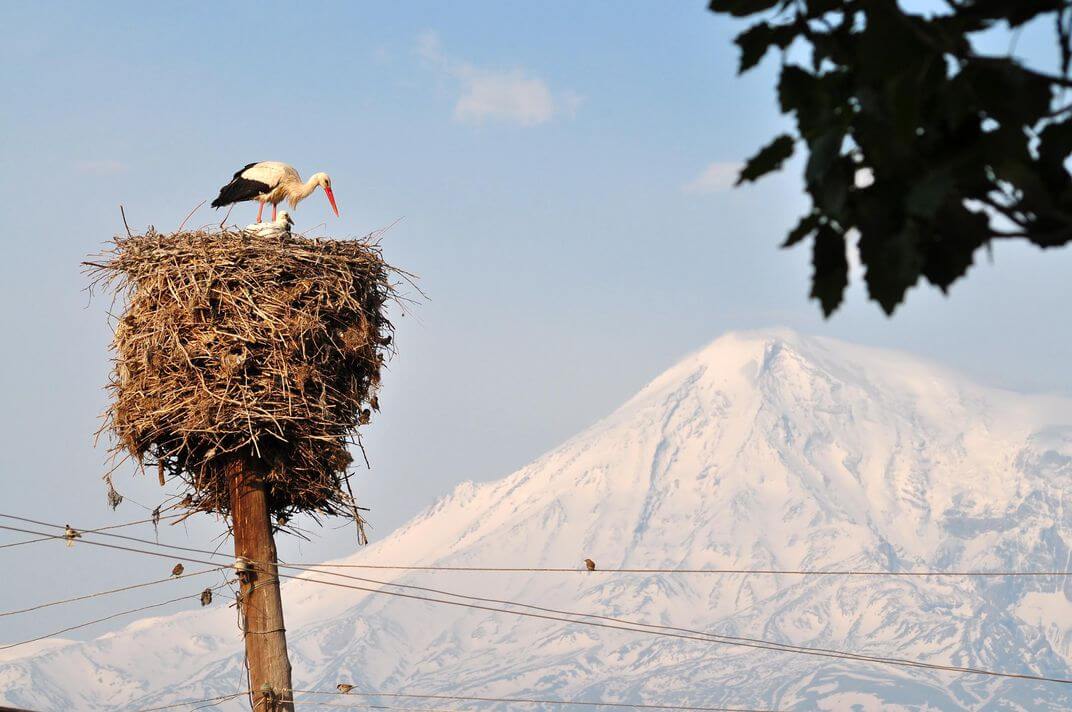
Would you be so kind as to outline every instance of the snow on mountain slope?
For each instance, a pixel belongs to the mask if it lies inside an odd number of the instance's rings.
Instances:
[[[905,355],[771,330],[726,335],[667,371],[606,419],[506,479],[484,485],[465,484],[382,541],[353,554],[345,563],[561,567],[593,558],[601,567],[834,569],[1069,570],[1072,509],[1065,506],[1072,481],[1072,402],[985,390],[954,374]],[[720,645],[546,621],[294,581],[283,587],[296,688],[330,690],[343,680],[367,689],[801,709],[1072,709],[1072,685],[939,672]],[[348,574],[765,640],[1006,671],[1072,678],[1072,584],[1068,578],[895,578],[775,575],[559,573],[508,574],[410,573],[349,569]],[[223,607],[143,620],[97,639],[0,658],[0,700],[43,709],[123,709],[230,693],[245,686],[232,610]]]

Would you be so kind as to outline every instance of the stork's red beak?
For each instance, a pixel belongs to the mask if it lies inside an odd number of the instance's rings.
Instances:
[[[336,204],[332,189],[329,187],[325,187],[324,190],[333,210],[337,217],[339,216],[339,212]]]

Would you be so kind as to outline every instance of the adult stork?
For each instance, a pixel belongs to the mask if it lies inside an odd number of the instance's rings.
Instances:
[[[261,221],[265,203],[272,203],[272,220],[276,220],[276,209],[279,203],[288,200],[293,210],[298,203],[313,193],[317,187],[322,187],[335,214],[339,215],[332,190],[330,177],[324,172],[315,173],[304,183],[295,168],[288,164],[275,161],[264,161],[249,164],[234,174],[232,180],[220,189],[219,196],[210,204],[216,208],[241,202],[255,200],[259,202],[257,221]]]

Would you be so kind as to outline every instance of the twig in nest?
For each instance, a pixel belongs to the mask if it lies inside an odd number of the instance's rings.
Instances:
[[[178,228],[181,232],[187,221],[205,202],[205,200],[203,200],[195,206],[186,216]]]
[[[132,233],[126,220],[124,208],[122,204],[119,205],[120,209],[122,218],[128,237],[133,237]]]
[[[219,224],[219,227],[222,229],[229,218],[230,214],[233,209],[235,204],[233,202],[229,207],[223,219]]]

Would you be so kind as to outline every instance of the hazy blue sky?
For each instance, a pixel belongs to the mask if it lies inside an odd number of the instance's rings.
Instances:
[[[384,411],[366,433],[373,469],[355,480],[379,538],[461,480],[502,477],[604,415],[681,356],[730,329],[777,325],[925,354],[997,386],[1071,394],[1072,337],[1068,334],[1072,254],[999,244],[946,299],[931,289],[912,290],[907,305],[890,321],[855,288],[840,314],[825,323],[808,300],[808,251],[775,249],[804,206],[798,166],[756,187],[729,190],[734,167],[782,126],[772,90],[776,61],[738,79],[733,25],[704,11],[705,2],[615,2],[203,3],[3,3],[0,7],[0,87],[0,192],[5,199],[0,358],[3,512],[92,526],[141,518],[146,512],[128,500],[113,514],[104,501],[105,451],[92,447],[109,367],[107,297],[89,298],[79,263],[121,229],[120,202],[133,226],[170,230],[246,162],[272,159],[331,174],[342,217],[336,220],[319,193],[296,211],[299,230],[325,222],[332,237],[359,236],[401,219],[383,240],[387,258],[418,276],[430,299],[398,321],[398,349],[380,400]],[[151,578],[170,569],[169,561],[43,544],[0,550],[5,579],[0,610],[67,594],[53,583],[57,569],[78,593]],[[0,624],[1,642],[156,599],[146,593]],[[355,546],[351,528],[312,530],[313,544],[282,543],[282,555],[309,559],[345,553]],[[164,496],[154,482],[123,471],[115,477],[119,490],[150,508]],[[223,529],[205,516],[161,535],[201,545]],[[1046,35],[1029,30],[1019,39],[1018,52],[1044,59]],[[240,225],[251,221],[256,210],[242,205],[232,215]],[[220,219],[203,208],[190,223]]]

